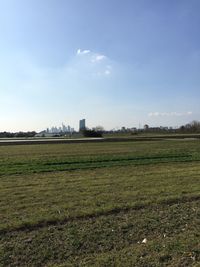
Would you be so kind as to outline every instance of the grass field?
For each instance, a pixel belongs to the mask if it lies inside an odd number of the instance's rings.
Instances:
[[[56,267],[73,266],[135,266],[139,267],[170,266],[200,266],[200,140],[164,140],[162,141],[89,143],[73,144],[16,145],[0,147],[0,266],[52,266]]]

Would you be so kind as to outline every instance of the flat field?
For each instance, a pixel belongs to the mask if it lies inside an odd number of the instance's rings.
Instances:
[[[200,140],[163,140],[163,141],[119,142],[67,144],[20,145],[0,146],[0,266],[52,266],[56,267],[73,266],[135,266],[139,267],[170,266],[200,266]]]

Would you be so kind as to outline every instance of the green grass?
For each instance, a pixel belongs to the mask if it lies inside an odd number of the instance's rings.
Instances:
[[[172,141],[101,143],[4,146],[0,147],[0,266],[139,266],[199,266],[200,262],[200,210],[199,206],[200,194],[200,144],[198,140],[194,141],[170,140]],[[144,238],[148,239],[146,244],[141,243]]]

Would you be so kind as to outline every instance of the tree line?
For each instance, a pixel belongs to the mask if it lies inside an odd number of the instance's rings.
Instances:
[[[198,121],[192,121],[192,122],[187,124],[180,127],[179,130],[181,133],[200,133],[200,122]]]
[[[35,131],[21,132],[22,131],[18,132],[14,132],[16,133],[10,132],[9,132],[3,131],[5,132],[0,132],[0,138],[12,138],[14,137],[19,138],[17,137],[22,138],[29,137],[33,137],[37,134],[36,133]]]

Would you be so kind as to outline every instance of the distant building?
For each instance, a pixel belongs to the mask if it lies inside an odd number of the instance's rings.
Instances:
[[[137,132],[137,128],[135,127],[133,127],[129,130],[131,130],[131,132]]]
[[[79,131],[86,129],[86,121],[87,120],[83,119],[79,121]]]

